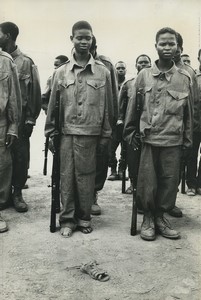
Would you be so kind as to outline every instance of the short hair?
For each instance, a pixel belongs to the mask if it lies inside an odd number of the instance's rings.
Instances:
[[[162,34],[168,33],[176,35],[175,36],[177,40],[177,32],[173,29],[169,27],[165,27],[161,29],[156,33],[156,39],[155,37],[156,42],[158,42],[159,36]]]
[[[189,58],[191,57],[187,54],[182,54],[181,57],[189,57]]]
[[[16,41],[16,39],[19,33],[19,29],[17,25],[11,22],[4,22],[0,24],[0,28],[1,28],[3,33],[6,34],[8,34],[9,33],[13,41]]]
[[[149,56],[145,54],[143,54],[139,55],[136,59],[136,65],[137,63],[139,58],[143,56],[147,57],[150,63],[151,63],[151,60]]]
[[[118,61],[115,65],[116,68],[116,65],[120,63],[125,65],[126,67],[126,63],[122,61]]]
[[[79,21],[75,23],[72,28],[72,34],[73,36],[76,30],[87,29],[91,31],[92,33],[92,28],[90,24],[86,21]]]
[[[183,46],[183,39],[180,33],[177,32],[177,39],[178,45],[181,49]]]
[[[60,55],[58,56],[54,59],[59,59],[62,63],[66,62],[70,59],[66,56],[64,55]]]
[[[198,59],[200,57],[201,53],[201,49],[199,49],[198,54]]]

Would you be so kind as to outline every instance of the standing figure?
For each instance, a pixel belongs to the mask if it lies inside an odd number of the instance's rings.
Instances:
[[[11,22],[5,22],[0,24],[0,32],[1,36],[0,43],[0,47],[11,55],[17,67],[19,78],[22,101],[22,115],[18,130],[18,139],[13,145],[12,149],[13,167],[12,181],[13,193],[12,201],[17,212],[27,212],[28,207],[22,196],[22,189],[26,183],[29,163],[30,138],[37,118],[41,109],[41,93],[38,73],[37,68],[31,58],[21,52],[16,44],[16,40],[19,33],[17,25]]]
[[[13,62],[12,57],[5,52],[0,51],[0,210],[6,208],[9,201],[10,193],[11,189],[12,169],[11,147],[18,136],[18,126],[21,116],[21,97],[19,83],[16,66]],[[4,232],[8,230],[8,226],[0,214],[0,233]],[[0,41],[1,41],[3,34],[0,31]]]
[[[91,221],[91,208],[94,197],[96,169],[96,149],[98,148],[100,152],[106,147],[110,139],[111,133],[108,111],[108,103],[112,96],[110,77],[109,71],[102,63],[94,59],[90,53],[90,49],[92,42],[92,29],[90,24],[85,21],[79,21],[73,25],[71,40],[74,46],[74,51],[70,60],[56,71],[54,78],[47,114],[47,118],[45,128],[45,134],[54,140],[55,130],[55,108],[56,94],[59,89],[60,95],[60,154],[61,201],[62,207],[60,215],[60,232],[63,237],[70,237],[76,228],[86,234],[92,232]]]
[[[116,129],[116,124],[118,116],[118,90],[117,85],[118,85],[117,81],[115,68],[109,58],[103,55],[97,54],[97,48],[96,39],[94,35],[92,38],[92,44],[90,49],[90,53],[91,53],[95,60],[97,60],[105,65],[108,70],[110,74],[110,78],[112,89],[112,94],[108,101],[108,110],[110,125],[112,129],[112,137]],[[111,154],[111,139],[107,146],[101,149],[99,148],[97,149],[96,158],[96,175],[95,182],[94,199],[93,204],[91,210],[92,215],[101,215],[101,208],[98,202],[98,192],[102,190],[104,186],[107,176],[109,161]]]
[[[47,109],[49,101],[51,91],[52,81],[54,73],[50,76],[47,81],[45,90],[43,94],[42,95],[42,108],[45,112],[46,115],[47,113]],[[55,70],[60,66],[67,62],[68,61],[68,57],[64,55],[60,55],[56,57],[54,63]]]
[[[119,128],[117,123],[113,131],[111,143],[111,153],[109,162],[109,166],[111,169],[111,173],[107,180],[109,180],[113,181],[114,180],[122,180],[123,176],[123,168],[122,163],[123,165],[122,156],[122,148],[121,148],[120,153],[120,157],[119,162],[117,162],[116,153],[117,149],[120,144],[120,148],[121,147],[122,137],[120,133],[119,135]],[[126,79],[126,64],[122,61],[120,61],[115,64],[116,73],[117,72],[118,88],[119,94],[121,89],[121,88]],[[117,163],[118,165],[118,172],[117,169]]]
[[[190,87],[191,79],[188,73],[183,70],[176,67],[172,59],[177,49],[177,34],[172,28],[163,28],[157,32],[155,45],[159,58],[151,68],[145,68],[139,72],[134,85],[133,96],[129,101],[125,122],[124,135],[128,143],[135,149],[137,148],[139,143],[136,134],[136,96],[139,91],[143,96],[143,100],[141,106],[140,131],[142,146],[137,186],[137,201],[144,212],[144,216],[141,228],[141,238],[145,240],[154,240],[156,236],[156,231],[164,237],[172,239],[176,239],[180,236],[178,232],[174,230],[168,221],[164,218],[164,214],[174,207],[176,199],[180,174],[180,165],[182,152],[182,148],[187,149],[192,146],[192,107],[190,99]]]
[[[119,117],[117,123],[118,126],[122,126],[123,128],[126,113],[127,107],[130,97],[132,97],[133,88],[135,80],[134,76],[133,78],[126,80],[122,85],[119,95]],[[128,173],[130,181],[130,185],[125,192],[127,194],[132,194],[133,192],[133,183],[132,181],[134,176],[136,176],[135,171],[136,170],[135,153],[133,149],[130,145],[127,145],[127,155],[126,160],[128,164]],[[141,55],[137,57],[135,66],[137,70],[138,73],[143,69],[151,66],[151,61],[150,57],[145,54],[141,54]]]

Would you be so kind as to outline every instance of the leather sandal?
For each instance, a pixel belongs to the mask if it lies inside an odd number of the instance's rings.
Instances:
[[[80,269],[82,272],[88,274],[92,279],[97,280],[103,282],[107,281],[111,278],[110,277],[107,272],[97,267],[97,262],[95,261],[88,263],[81,266]]]

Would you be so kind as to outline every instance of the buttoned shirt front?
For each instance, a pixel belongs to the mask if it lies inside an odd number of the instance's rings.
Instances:
[[[108,113],[108,99],[112,97],[112,92],[110,79],[110,75],[106,67],[100,62],[94,60],[91,55],[88,62],[84,67],[80,66],[72,56],[71,60],[57,70],[54,77],[52,91],[48,108],[46,124],[45,129],[46,135],[51,134],[54,130],[55,119],[54,110],[56,98],[56,91],[60,90],[60,122],[63,134],[82,135],[97,135],[103,137],[110,137],[111,133],[111,130]]]
[[[133,97],[130,98],[126,117],[124,134],[128,142],[131,143],[132,138],[135,127],[136,118],[135,114],[136,106],[136,95],[139,90],[143,95],[143,103],[141,103],[140,133],[143,142],[151,144],[155,146],[173,146],[184,145],[189,148],[192,144],[192,104],[190,100],[190,76],[184,71],[179,69],[173,64],[172,68],[165,72],[160,71],[155,63],[152,67],[141,70],[136,79],[134,84]]]

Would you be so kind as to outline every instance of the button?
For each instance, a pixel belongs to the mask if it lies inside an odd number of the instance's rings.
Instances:
[[[78,105],[82,105],[82,102],[78,102]]]
[[[161,89],[161,88],[159,88],[158,90],[160,93]]]
[[[160,77],[160,80],[163,81],[163,79],[164,78]]]
[[[81,113],[78,113],[78,116],[81,116]]]
[[[154,116],[156,116],[158,113],[159,112],[154,112]]]
[[[156,103],[157,104],[161,103],[157,100]]]
[[[79,83],[82,83],[82,81],[83,80],[79,79]]]
[[[99,86],[95,83],[94,87],[95,85],[95,89],[96,88]]]

